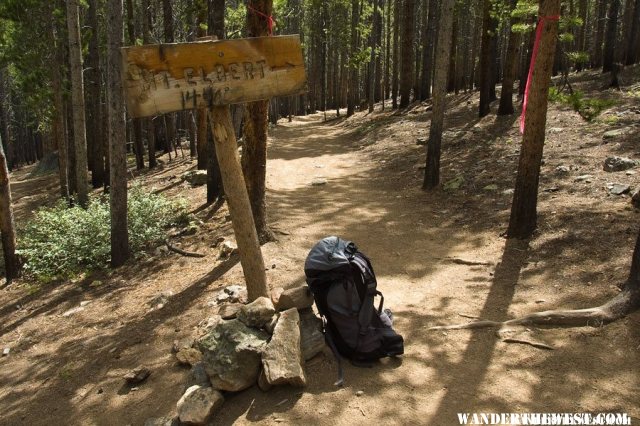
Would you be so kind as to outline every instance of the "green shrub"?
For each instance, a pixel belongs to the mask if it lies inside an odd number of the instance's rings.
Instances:
[[[574,91],[571,93],[563,93],[554,87],[549,88],[549,100],[552,102],[558,102],[566,104],[570,106],[582,117],[587,121],[591,121],[596,117],[604,110],[616,104],[615,101],[609,99],[589,98],[585,98],[583,93],[579,91]]]
[[[20,233],[19,251],[25,260],[24,270],[28,274],[44,281],[60,278],[67,278],[92,269],[100,269],[108,266],[110,259],[110,211],[108,200],[92,199],[86,210],[77,206],[69,208],[65,202],[61,201],[51,208],[42,208],[37,211],[34,217]],[[183,221],[186,216],[185,202],[173,202],[162,196],[146,193],[135,187],[129,192],[128,209],[129,239],[131,251],[135,253],[153,246],[164,240],[167,226]]]

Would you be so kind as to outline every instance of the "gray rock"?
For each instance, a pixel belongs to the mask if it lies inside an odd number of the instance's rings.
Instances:
[[[236,319],[228,321],[222,321],[212,328],[210,332],[198,342],[198,346],[203,354],[203,361],[205,369],[214,388],[234,392],[248,388],[256,383],[260,369],[262,351],[265,346],[269,336],[265,332],[249,327]]]
[[[243,305],[244,304],[238,303],[226,303],[220,307],[218,313],[222,318],[222,319],[227,320],[231,319],[236,318],[238,313]]]
[[[616,138],[624,135],[628,133],[630,129],[630,128],[625,127],[625,128],[616,129],[607,131],[603,134],[603,138],[604,140],[608,140]]]
[[[234,303],[243,303],[243,304],[247,302],[247,291],[246,287],[238,285],[232,285],[223,289],[223,292],[229,296],[228,301]]]
[[[146,420],[144,424],[144,426],[180,426],[180,422],[178,418],[176,417],[173,418],[169,417],[162,417],[160,418],[151,418]]]
[[[292,308],[303,309],[313,306],[314,300],[310,290],[306,284],[299,287],[285,290],[279,297],[277,308],[280,311],[286,310]]]
[[[134,384],[138,384],[144,381],[149,377],[151,373],[150,369],[142,366],[136,368],[125,374],[124,378],[127,382],[127,383],[132,385]]]
[[[640,209],[640,189],[639,189],[632,195],[632,199],[631,200],[634,207]]]
[[[210,382],[203,363],[199,362],[192,367],[188,376],[185,387],[183,392],[187,392],[185,391],[192,386],[197,385],[203,387],[207,387],[212,386]]]
[[[621,195],[630,192],[630,186],[625,184],[614,184],[609,190],[610,193],[614,195]]]
[[[566,174],[570,172],[570,168],[569,167],[564,165],[559,165],[561,166],[557,166],[555,170],[557,170],[555,171],[562,174]]]
[[[605,161],[603,167],[604,171],[610,172],[614,172],[627,170],[637,166],[638,163],[634,160],[629,158],[621,157],[613,156],[615,157],[608,157]]]
[[[322,351],[325,347],[325,340],[324,335],[322,332],[322,320],[318,317],[315,314],[311,308],[299,311],[300,319],[301,349],[302,350],[303,358],[306,361],[312,358]]]
[[[202,360],[202,353],[198,350],[194,348],[185,348],[177,352],[176,357],[179,363],[183,365],[194,366]]]
[[[195,385],[188,389],[180,399],[177,404],[178,417],[182,423],[197,425],[204,425],[224,402],[224,398],[221,393],[209,387],[203,387]]]
[[[581,175],[575,178],[574,181],[577,182],[585,181],[586,182],[590,182],[593,177],[592,175],[587,174],[585,175]]]
[[[2,352],[2,356],[8,356],[10,354],[11,348],[9,347],[5,347]]]
[[[302,353],[300,345],[300,327],[299,329],[300,318],[297,309],[292,308],[281,313],[271,340],[266,347],[262,356],[262,363],[266,380],[270,385],[281,385],[288,384],[296,386],[302,386],[306,385],[306,379],[302,365]]]
[[[426,146],[428,143],[428,138],[417,138],[416,141],[416,145],[422,146]]]
[[[195,342],[194,338],[190,337],[186,338],[185,338],[178,340],[174,340],[172,347],[172,351],[173,353],[177,353],[184,349],[187,349],[192,347]]]
[[[327,184],[327,179],[323,178],[316,178],[312,180],[311,185],[314,186],[322,186]]]
[[[206,170],[192,170],[182,174],[182,180],[186,181],[193,187],[205,185],[207,182],[207,174]]]
[[[237,318],[246,325],[250,327],[257,327],[259,328],[270,322],[275,313],[275,309],[271,300],[266,297],[260,297],[250,303],[242,306],[237,314]]]
[[[229,241],[225,241],[225,242],[221,244],[219,255],[219,258],[225,258],[234,255],[238,253],[238,248],[233,243]]]

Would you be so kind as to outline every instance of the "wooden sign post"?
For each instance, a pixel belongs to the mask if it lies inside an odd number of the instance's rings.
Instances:
[[[266,99],[276,96],[300,94],[306,89],[306,79],[299,36],[278,36],[257,38],[174,44],[164,44],[122,48],[124,84],[129,112],[132,117],[143,117],[189,109],[207,108],[212,124],[212,131],[224,187],[250,300],[260,296],[269,296],[263,259],[238,154],[237,144],[228,105]]]

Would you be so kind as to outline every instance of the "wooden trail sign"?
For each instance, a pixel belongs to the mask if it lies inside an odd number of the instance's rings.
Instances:
[[[189,109],[210,108],[216,106],[262,100],[277,96],[293,95],[303,93],[306,89],[306,78],[299,35],[282,36],[172,44],[166,44],[126,47],[122,49],[124,85],[129,113],[133,117],[143,117]]]
[[[129,113],[133,117],[143,117],[189,109],[208,109],[213,137],[233,226],[250,301],[260,296],[269,296],[264,263],[238,154],[238,149],[228,105],[266,99],[276,96],[292,95],[304,92],[306,85],[305,73],[299,36],[277,36],[245,39],[127,47],[122,49],[123,63],[123,76]]]

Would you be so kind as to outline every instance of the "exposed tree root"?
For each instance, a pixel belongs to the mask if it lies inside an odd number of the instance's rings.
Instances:
[[[600,306],[592,308],[572,310],[552,310],[533,313],[522,317],[500,322],[501,321],[480,320],[465,324],[461,324],[429,327],[429,330],[450,330],[496,328],[507,326],[537,326],[560,327],[570,327],[591,326],[595,327],[618,320],[637,309],[640,301],[640,291],[633,291],[627,288],[608,302]]]
[[[168,240],[165,240],[165,243],[168,249],[183,256],[190,257],[200,258],[204,258],[206,255],[199,253],[193,252],[189,252],[181,249],[170,244]]]
[[[556,349],[555,348],[549,345],[545,344],[544,343],[531,340],[515,338],[506,338],[502,340],[502,341],[506,343],[511,343],[524,344],[532,346],[539,349],[552,350]]]
[[[470,266],[493,266],[494,264],[493,262],[477,261],[466,260],[464,259],[452,257],[447,257],[443,258],[438,258],[438,259],[456,264]]]

